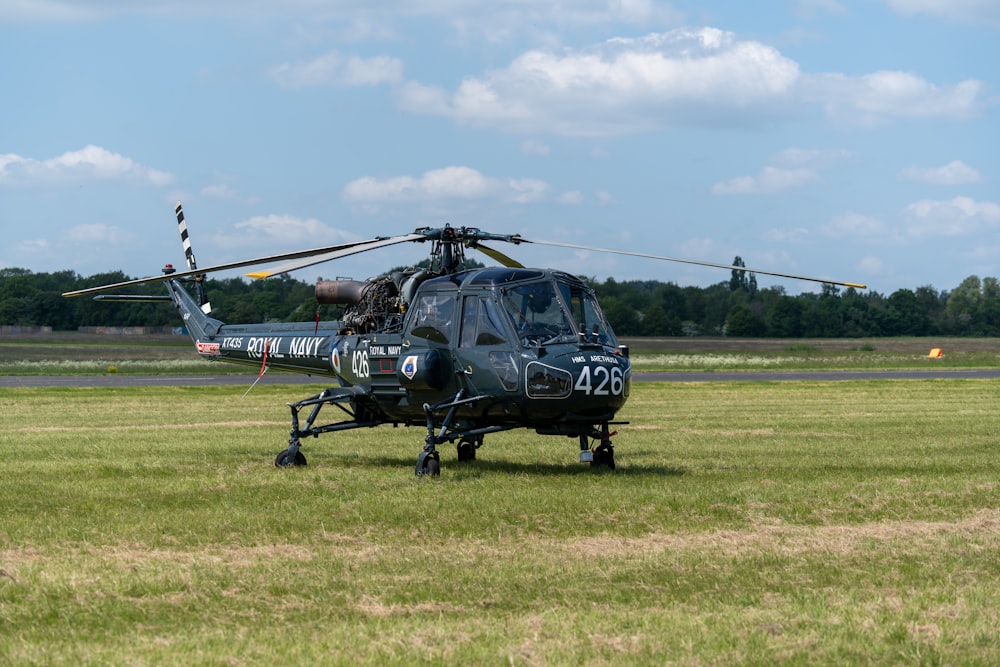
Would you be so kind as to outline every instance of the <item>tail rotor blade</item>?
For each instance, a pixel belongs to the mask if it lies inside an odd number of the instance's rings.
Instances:
[[[193,251],[184,215],[181,202],[177,201],[175,207],[175,213],[178,224],[186,261],[189,270],[193,270],[197,269],[197,263]]]

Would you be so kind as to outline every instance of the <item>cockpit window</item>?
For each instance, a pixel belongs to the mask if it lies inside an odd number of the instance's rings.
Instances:
[[[577,335],[571,320],[567,316],[563,303],[557,294],[552,281],[542,281],[509,288],[502,291],[501,304],[513,323],[516,332],[523,345],[542,345],[560,341],[565,342],[575,341]]]
[[[560,292],[571,311],[573,321],[577,324],[583,341],[598,343],[613,347],[619,344],[608,322],[604,316],[592,292],[579,285],[559,283]]]

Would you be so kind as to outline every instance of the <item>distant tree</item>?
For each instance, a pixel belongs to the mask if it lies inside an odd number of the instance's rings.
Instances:
[[[734,268],[731,272],[731,277],[729,281],[729,287],[730,291],[748,291],[748,280],[746,275],[746,271],[740,270]],[[736,255],[731,266],[740,267],[745,267],[745,264],[740,256]]]
[[[760,337],[767,334],[767,326],[762,318],[754,313],[749,306],[742,304],[736,304],[731,309],[726,320],[725,335],[731,337]]]
[[[982,284],[980,278],[975,275],[970,275],[957,287],[950,293],[946,306],[946,313],[947,323],[951,333],[958,335],[976,335],[979,331],[979,315],[982,292]]]
[[[776,302],[767,317],[768,334],[773,337],[788,338],[801,337],[803,329],[802,316],[804,311],[803,302],[794,297],[782,296]]]
[[[982,335],[991,336],[1000,335],[1000,282],[994,277],[984,277],[982,283],[982,291],[980,309],[980,315]]]
[[[922,336],[928,333],[930,326],[930,319],[915,293],[907,289],[896,290],[888,299],[883,326],[884,334],[891,336]]]

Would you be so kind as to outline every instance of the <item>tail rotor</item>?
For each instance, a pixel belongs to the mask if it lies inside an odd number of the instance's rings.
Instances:
[[[175,206],[175,211],[186,261],[189,271],[197,271],[197,263],[193,251],[191,242],[187,228],[181,202],[179,200]],[[203,283],[205,278],[205,274],[196,274],[194,278],[200,309],[206,314],[210,314],[211,310],[211,306],[204,291]]]

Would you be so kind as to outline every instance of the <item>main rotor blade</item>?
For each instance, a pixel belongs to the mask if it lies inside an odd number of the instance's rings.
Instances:
[[[722,269],[744,271],[752,273],[837,285],[862,289],[867,289],[867,285],[858,283],[838,281],[828,279],[811,277],[765,270],[694,260],[677,258],[623,250],[611,249],[560,242],[522,239],[522,242],[600,252],[654,259]]]
[[[62,297],[72,297],[95,293],[132,286],[162,282],[167,280],[202,275],[215,272],[252,266],[280,261],[306,257],[352,247],[381,240],[377,238],[372,240],[354,242],[300,251],[291,252],[202,268],[176,272],[83,289],[63,293]]]
[[[426,240],[426,235],[418,233],[412,233],[407,235],[373,240],[345,248],[286,263],[277,267],[243,274],[254,279],[262,279],[285,273],[335,259],[379,248],[393,245],[409,241]]]
[[[525,268],[523,264],[501,252],[489,247],[485,246],[480,243],[475,243],[472,247],[488,256],[506,267],[513,268]]]

